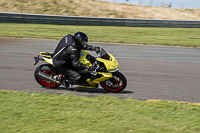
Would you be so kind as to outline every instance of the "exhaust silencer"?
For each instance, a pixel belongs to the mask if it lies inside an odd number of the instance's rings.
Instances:
[[[38,77],[39,77],[47,81],[49,81],[55,83],[60,84],[60,82],[52,78],[52,76],[49,76],[49,75],[42,72],[38,71],[37,75],[38,73]]]

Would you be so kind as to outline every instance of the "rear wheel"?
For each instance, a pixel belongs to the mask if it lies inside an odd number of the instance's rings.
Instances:
[[[41,85],[45,87],[55,88],[60,86],[60,84],[54,83],[47,81],[44,79],[40,77],[39,77],[37,73],[38,73],[38,71],[42,72],[51,76],[55,76],[56,74],[55,70],[52,65],[48,64],[43,64],[45,65],[40,65],[40,66],[36,68],[34,75],[37,82]]]
[[[112,73],[113,77],[107,80],[100,83],[103,88],[108,91],[113,92],[119,92],[125,89],[126,85],[127,85],[127,81],[125,76],[121,73],[119,72],[114,72],[116,73]]]

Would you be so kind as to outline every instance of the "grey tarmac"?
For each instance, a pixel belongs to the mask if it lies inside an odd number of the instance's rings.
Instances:
[[[119,93],[111,93],[104,90],[100,87],[97,89],[82,89],[73,87],[67,89],[62,86],[56,89],[44,88],[39,85],[35,80],[33,75],[36,67],[44,62],[40,62],[35,66],[33,65],[34,61],[33,57],[42,51],[53,51],[59,41],[59,40],[30,39],[24,38],[14,38],[0,37],[0,86],[0,90],[24,91],[29,92],[47,92],[59,94],[72,94],[80,96],[97,96],[102,95],[119,97],[123,98],[146,99],[157,99],[175,101],[200,102],[200,48],[173,47],[163,46],[138,45],[124,44],[99,43],[91,42],[92,45],[103,47],[105,49],[116,57],[120,65],[119,71],[125,75],[128,81],[128,85],[124,91]],[[91,54],[95,55],[92,51]]]

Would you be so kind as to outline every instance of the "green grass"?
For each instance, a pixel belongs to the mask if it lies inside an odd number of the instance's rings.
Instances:
[[[70,95],[60,95],[45,93],[8,92],[0,91],[0,125],[1,133],[39,133],[37,132],[46,133],[127,133],[131,132],[140,133],[200,133],[200,128],[199,124],[200,120],[200,106],[195,105],[179,104],[180,103],[162,101],[156,102],[148,102],[130,99],[122,99],[104,96],[88,98],[90,97],[81,97]]]
[[[56,39],[60,39],[67,34],[73,34],[78,31],[82,31],[88,34],[90,43],[91,42],[108,42],[119,43],[140,44],[144,44],[149,45],[147,44],[160,45],[179,46],[196,47],[200,47],[200,28],[169,28],[147,27],[123,27],[95,26],[80,26],[58,25],[35,24],[27,24],[5,23],[0,23],[0,36],[7,37],[22,37],[33,38]]]

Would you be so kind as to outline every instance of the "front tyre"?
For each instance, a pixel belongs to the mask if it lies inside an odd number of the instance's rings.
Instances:
[[[42,72],[51,76],[55,76],[56,74],[55,70],[53,66],[49,64],[45,64],[38,66],[35,71],[34,76],[37,82],[44,87],[56,88],[60,86],[60,84],[54,83],[47,81],[41,77],[39,75],[38,77],[38,73],[37,75],[38,71]]]
[[[117,72],[112,73],[113,77],[107,80],[100,83],[100,84],[102,87],[103,88],[108,91],[113,92],[119,92],[125,89],[126,85],[127,85],[127,81],[125,76],[121,73],[117,71]]]

